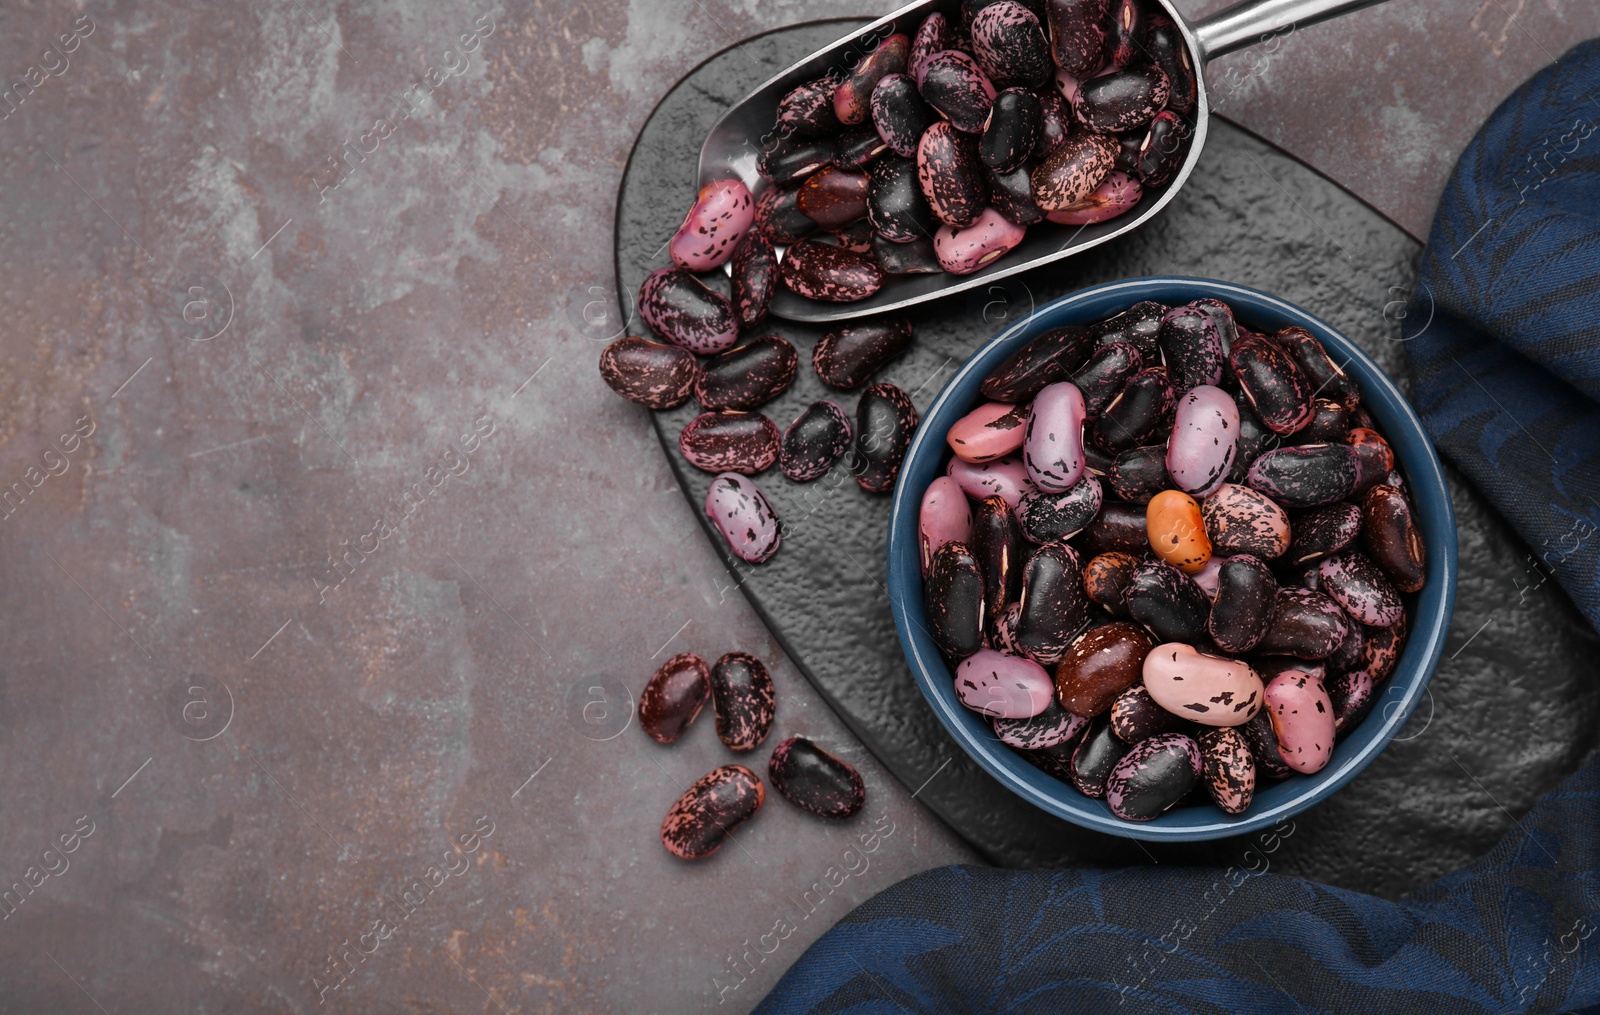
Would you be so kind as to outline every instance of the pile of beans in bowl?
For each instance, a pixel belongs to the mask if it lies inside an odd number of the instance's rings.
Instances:
[[[1407,635],[1407,599],[1426,584],[1424,544],[1394,454],[1363,407],[1359,388],[1314,336],[1298,326],[1267,335],[1250,330],[1220,300],[1204,299],[1175,308],[1145,301],[1096,324],[1047,330],[1010,356],[981,386],[986,401],[949,428],[949,467],[922,495],[919,525],[928,633],[953,664],[955,691],[964,705],[991,718],[998,739],[1130,822],[1150,820],[1175,805],[1212,803],[1231,816],[1248,810],[1258,782],[1314,774],[1328,764],[1336,741],[1361,722],[1400,657]]]

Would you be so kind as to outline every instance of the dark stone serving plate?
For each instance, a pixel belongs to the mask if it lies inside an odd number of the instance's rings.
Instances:
[[[789,482],[775,468],[756,478],[784,524],[783,548],[768,564],[748,565],[731,556],[700,507],[712,476],[689,466],[677,449],[677,434],[699,409],[693,403],[655,416],[654,424],[681,486],[726,564],[725,594],[745,594],[803,673],[898,779],[994,863],[1011,866],[1151,863],[1218,864],[1291,873],[1394,898],[1481,854],[1515,826],[1515,817],[1569,773],[1600,740],[1600,687],[1592,677],[1597,638],[1507,525],[1453,470],[1449,470],[1462,559],[1453,626],[1432,690],[1396,741],[1348,788],[1274,835],[1163,847],[1090,832],[1051,817],[1003,789],[957,748],[918,692],[902,656],[883,583],[890,498],[863,493],[844,465],[809,485]],[[1406,388],[1403,341],[1426,323],[1402,318],[1419,248],[1415,241],[1353,196],[1292,157],[1220,120],[1188,185],[1167,210],[1136,232],[1069,261],[915,309],[913,349],[881,372],[924,409],[966,356],[1032,307],[1092,283],[1153,274],[1202,275],[1259,288],[1297,303],[1343,330]],[[767,78],[864,21],[815,22],[750,38],[707,60],[666,94],[640,133],[621,183],[616,221],[616,272],[631,333],[642,332],[630,302],[645,274],[667,262],[664,246],[693,200],[699,144],[721,112]],[[831,397],[854,416],[856,393],[828,390],[809,367],[809,351],[825,329],[769,319],[755,333],[779,333],[797,345],[804,362],[794,387],[762,410],[782,429],[811,401]]]

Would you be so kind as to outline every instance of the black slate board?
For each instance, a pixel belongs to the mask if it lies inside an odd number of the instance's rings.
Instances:
[[[1514,818],[1579,764],[1600,739],[1600,689],[1591,676],[1598,639],[1553,583],[1542,583],[1525,546],[1459,475],[1448,469],[1460,531],[1461,569],[1453,628],[1430,694],[1395,743],[1345,791],[1297,819],[1278,843],[1238,839],[1191,845],[1144,845],[1079,829],[1034,808],[998,785],[956,747],[914,686],[900,650],[882,581],[890,498],[864,494],[842,465],[815,483],[794,485],[774,469],[756,478],[785,525],[784,547],[767,565],[745,565],[706,527],[726,563],[725,594],[744,593],[806,676],[896,777],[987,857],[1008,867],[1171,862],[1273,869],[1394,898],[1474,858],[1514,827]],[[902,386],[923,409],[966,357],[1007,324],[1039,305],[1092,283],[1153,274],[1205,275],[1263,289],[1298,303],[1340,328],[1404,385],[1403,338],[1419,324],[1398,319],[1420,249],[1413,239],[1341,188],[1264,142],[1219,119],[1190,183],[1164,213],[1135,233],[1072,260],[919,308],[910,315],[917,335],[913,349],[879,377]],[[694,197],[698,147],[717,116],[762,81],[866,21],[836,20],[783,29],[747,40],[707,60],[664,97],[640,133],[620,187],[616,226],[616,268],[620,291],[633,294],[648,271],[667,263],[663,247]],[[810,350],[824,329],[771,319],[756,331],[783,334],[801,350],[802,372],[792,389],[763,409],[782,429],[812,400],[831,397],[853,414],[856,394],[827,390],[808,367]],[[710,476],[687,465],[676,448],[677,434],[699,409],[693,403],[655,416],[655,426],[684,492],[699,515]]]

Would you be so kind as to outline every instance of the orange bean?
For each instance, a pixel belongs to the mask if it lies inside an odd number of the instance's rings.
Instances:
[[[1159,493],[1149,503],[1146,513],[1147,538],[1153,551],[1164,561],[1188,573],[1198,572],[1210,559],[1212,548],[1204,527],[1200,507],[1191,496],[1173,488]]]

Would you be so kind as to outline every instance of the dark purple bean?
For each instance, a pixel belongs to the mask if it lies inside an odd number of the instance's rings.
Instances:
[[[1312,416],[1310,421],[1291,437],[1290,444],[1306,444],[1344,442],[1350,431],[1348,409],[1341,403],[1327,398],[1315,398],[1312,402]]]
[[[1139,683],[1131,687],[1115,699],[1108,712],[1112,731],[1119,739],[1128,744],[1135,744],[1157,735],[1191,729],[1192,724],[1157,704],[1143,684]]]
[[[923,134],[918,146],[917,163],[919,184],[930,208],[939,221],[957,228],[964,228],[972,224],[983,211],[987,200],[987,189],[974,138],[964,135],[949,122],[941,121],[930,126]]]
[[[855,768],[804,737],[794,736],[783,741],[774,748],[768,764],[769,777],[775,790],[789,802],[819,817],[842,820],[854,816],[865,804],[865,787],[862,778]]]
[[[987,400],[1012,404],[1026,404],[1044,387],[1066,379],[1082,365],[1091,348],[1084,328],[1073,324],[1044,331],[1015,351],[984,379],[979,390]]]
[[[914,274],[927,274],[941,272],[943,268],[938,259],[931,236],[921,237],[909,243],[893,243],[875,233],[872,239],[873,257],[886,273],[891,275]]]
[[[1084,395],[1086,411],[1090,418],[1099,417],[1122,392],[1130,380],[1140,372],[1145,361],[1137,348],[1125,342],[1114,342],[1097,348],[1083,365],[1070,378]]]
[[[1320,341],[1304,328],[1293,326],[1280,330],[1273,338],[1294,359],[1316,394],[1339,402],[1349,409],[1355,409],[1360,403],[1360,390],[1354,380],[1334,361]]]
[[[873,374],[904,351],[912,342],[912,327],[907,319],[895,318],[850,325],[827,333],[814,346],[812,364],[819,378],[831,387],[846,390],[857,388],[871,379]]]
[[[1030,156],[1038,140],[1042,112],[1040,103],[1032,92],[1019,88],[1012,88],[999,93],[993,103],[979,143],[979,157],[981,162],[993,172],[1004,174],[1020,168]],[[1017,6],[1012,0],[1001,0],[1002,4],[1008,3]]]
[[[693,389],[698,367],[694,354],[677,345],[654,342],[640,337],[628,336],[609,343],[600,355],[599,371],[606,384],[623,397],[652,409],[671,409],[683,403]]]
[[[1073,753],[1070,765],[1071,782],[1079,791],[1092,798],[1103,798],[1106,791],[1106,783],[1111,773],[1130,748],[1129,744],[1114,735],[1108,718],[1094,719]]]
[[[757,169],[761,176],[781,186],[797,183],[814,172],[832,163],[835,153],[835,141],[830,137],[811,137],[795,134],[776,138],[758,154]]]
[[[1111,171],[1118,148],[1117,141],[1103,135],[1091,133],[1071,134],[1035,168],[1030,178],[1035,202],[1048,212],[1066,209],[1087,197],[1104,181]]]
[[[1363,668],[1370,674],[1375,684],[1381,683],[1393,673],[1405,646],[1408,627],[1408,620],[1403,612],[1400,618],[1394,625],[1382,628],[1368,627],[1363,629]]]
[[[1151,300],[1135,304],[1127,310],[1090,326],[1089,332],[1095,346],[1102,347],[1118,342],[1133,346],[1139,353],[1144,362],[1153,365],[1160,362],[1161,353],[1158,338],[1161,324],[1170,308]]]
[[[1368,627],[1387,627],[1398,621],[1404,609],[1398,592],[1378,565],[1358,550],[1351,549],[1322,559],[1318,564],[1319,590],[1333,598],[1351,618]]]
[[[1374,561],[1381,566],[1400,591],[1413,593],[1421,590],[1426,582],[1424,542],[1410,505],[1402,491],[1387,484],[1378,484],[1369,489],[1363,499],[1361,530],[1363,544]]]
[[[1100,554],[1090,559],[1084,569],[1084,584],[1087,597],[1114,616],[1124,618],[1129,616],[1126,600],[1126,595],[1134,573],[1142,561],[1128,553],[1112,551]]]
[[[1122,500],[1146,506],[1154,496],[1172,485],[1167,473],[1165,460],[1166,450],[1161,444],[1122,451],[1113,464],[1108,479],[1113,493]]]
[[[970,27],[973,54],[980,66],[998,88],[1019,85],[1031,88],[1042,86],[1049,82],[1054,72],[1048,38],[1038,18],[1025,6],[1012,0],[996,0],[985,5],[971,20]]]
[[[1284,507],[1293,508],[1316,507],[1346,499],[1355,493],[1360,479],[1359,460],[1354,449],[1344,443],[1281,448],[1269,451],[1257,458],[1248,471],[1246,481],[1249,486],[1262,492]]]
[[[1183,164],[1192,132],[1188,124],[1170,110],[1163,110],[1153,117],[1140,147],[1135,169],[1136,175],[1145,186],[1152,188],[1164,186],[1172,180]]]
[[[870,257],[872,250],[872,240],[877,234],[867,219],[862,218],[838,230],[825,234],[837,246],[855,253]]]
[[[1073,745],[1073,741],[1088,725],[1088,720],[1065,710],[1053,699],[1044,711],[1035,716],[1021,719],[994,718],[993,723],[995,734],[1002,742],[1019,750],[1029,751]]]
[[[987,613],[983,571],[976,556],[966,543],[953,541],[943,545],[934,555],[925,585],[924,602],[931,638],[942,651],[954,658],[963,658],[981,648]]]
[[[923,238],[931,238],[938,224],[922,192],[916,164],[913,160],[896,156],[881,160],[870,173],[867,197],[867,215],[872,225],[884,239],[897,243],[907,243]]]
[[[1157,339],[1174,393],[1178,397],[1199,385],[1217,385],[1222,378],[1225,362],[1220,329],[1212,313],[1192,306],[1182,306],[1169,311],[1163,318],[1158,331]]]
[[[759,659],[745,652],[730,652],[723,655],[711,669],[710,683],[718,736],[729,749],[742,752],[752,750],[762,742],[770,731],[775,717],[776,691],[770,674]]]
[[[869,179],[866,173],[844,171],[834,166],[828,166],[810,176],[799,188],[797,201],[800,212],[824,230],[838,229],[865,216],[867,211]]]
[[[1103,553],[1116,551],[1143,556],[1149,549],[1145,507],[1118,501],[1105,501],[1097,516],[1082,530],[1080,544],[1086,556],[1093,557]]]
[[[1011,603],[1019,599],[1022,588],[1023,561],[1027,558],[1024,539],[1011,507],[997,495],[981,499],[974,512],[971,546],[984,576],[986,615],[993,620]]]
[[[738,324],[731,301],[705,286],[693,273],[679,267],[664,267],[651,272],[641,284],[638,299],[638,310],[645,323],[661,337],[694,353],[707,356],[730,348],[738,338]]]
[[[709,669],[702,656],[688,651],[671,657],[655,671],[639,698],[640,727],[653,739],[661,743],[671,743],[678,739],[700,713],[711,694]]]
[[[1365,630],[1360,623],[1351,623],[1345,637],[1324,662],[1326,673],[1331,676],[1345,673],[1362,668],[1364,661]]]
[[[1255,646],[1257,652],[1266,655],[1288,655],[1310,660],[1323,659],[1332,654],[1347,635],[1350,620],[1335,601],[1323,593],[1299,587],[1284,587],[1277,591],[1267,632]]]
[[[898,155],[914,159],[921,134],[939,118],[922,98],[913,80],[905,74],[891,74],[881,79],[871,95],[870,104],[872,123],[880,138]]]
[[[855,302],[873,295],[881,287],[885,277],[883,270],[865,256],[838,247],[807,240],[790,245],[779,267],[779,279],[790,290],[806,298],[829,302]]]
[[[1354,428],[1344,436],[1343,442],[1353,448],[1356,453],[1358,462],[1358,475],[1356,493],[1364,493],[1375,485],[1385,483],[1395,466],[1395,458],[1391,447],[1381,435],[1369,428]]]
[[[987,169],[985,178],[988,186],[990,206],[1010,222],[1023,226],[1031,225],[1044,220],[1047,213],[1034,202],[1031,189],[1030,170],[1025,165],[1005,174],[999,174]]]
[[[856,459],[853,470],[858,484],[867,492],[886,493],[892,490],[918,422],[918,414],[910,399],[900,388],[888,383],[876,383],[867,387],[858,400],[855,440]]]
[[[779,336],[771,335],[752,339],[736,347],[706,359],[695,383],[695,397],[706,409],[747,411],[758,407],[785,391],[795,378],[798,366],[798,354],[791,343]]]
[[[795,482],[808,482],[826,474],[849,449],[853,434],[845,411],[833,401],[822,400],[809,405],[783,433],[779,446],[778,459],[781,470],[786,477]]]
[[[1221,344],[1221,351],[1224,362],[1231,351],[1233,342],[1237,340],[1239,329],[1231,307],[1216,298],[1202,298],[1191,302],[1189,306],[1209,315],[1216,325]]]
[[[1146,19],[1141,0],[1111,0],[1105,43],[1105,62],[1118,69],[1124,68],[1145,54]]]
[[[1362,531],[1363,522],[1361,509],[1353,503],[1336,503],[1298,513],[1291,520],[1292,541],[1284,559],[1286,563],[1300,564],[1338,552],[1351,545]]]
[[[1136,373],[1093,423],[1092,429],[1095,439],[1109,450],[1123,450],[1137,446],[1154,435],[1159,427],[1169,421],[1176,402],[1165,368],[1150,367]]]
[[[837,86],[831,78],[824,77],[803,83],[790,91],[778,101],[776,125],[779,132],[818,136],[827,135],[837,130],[840,125],[834,110],[833,96]]]
[[[699,859],[715,853],[735,829],[759,810],[764,800],[764,786],[754,773],[741,765],[727,765],[715,769],[695,782],[672,806],[662,823],[660,837],[666,849],[680,859]]]
[[[750,328],[765,318],[775,286],[778,262],[772,243],[756,229],[750,229],[734,249],[731,260],[732,301],[741,330]]]
[[[1026,539],[1036,543],[1068,539],[1078,534],[1094,519],[1101,506],[1103,495],[1100,480],[1087,471],[1073,486],[1063,493],[1048,493],[1029,486],[1014,510]]]
[[[908,57],[907,72],[915,84],[920,86],[927,59],[936,53],[956,48],[958,44],[956,34],[942,13],[934,12],[925,18],[914,35]]]
[[[1158,14],[1151,17],[1144,48],[1151,58],[1166,74],[1170,83],[1170,92],[1167,104],[1169,109],[1181,114],[1191,114],[1197,103],[1198,87],[1192,58],[1189,48],[1180,31],[1172,21],[1163,15]]]
[[[1258,773],[1274,780],[1284,780],[1295,772],[1284,760],[1271,719],[1271,708],[1263,708],[1244,724],[1235,728],[1239,730],[1250,750]]]
[[[1255,761],[1245,736],[1235,727],[1224,727],[1210,730],[1200,735],[1197,742],[1202,753],[1202,775],[1207,793],[1220,809],[1229,814],[1236,815],[1244,813],[1252,802],[1256,779]]]
[[[1104,59],[1106,0],[1047,0],[1047,24],[1055,63],[1066,73],[1080,80],[1087,79],[1101,68]]]
[[[1206,594],[1188,575],[1164,562],[1150,560],[1140,565],[1131,578],[1125,597],[1130,615],[1154,634],[1158,642],[1181,641],[1191,643],[1207,635],[1207,624],[1212,605]]]
[[[1120,133],[1146,127],[1163,108],[1168,98],[1170,87],[1165,75],[1160,68],[1148,63],[1141,64],[1083,81],[1073,105],[1076,120],[1091,130],[1103,133]]]
[[[1198,782],[1202,769],[1200,749],[1194,740],[1180,732],[1151,737],[1136,744],[1118,764],[1107,780],[1106,802],[1113,814],[1125,820],[1144,821],[1153,819],[1182,799]]]
[[[946,50],[930,56],[923,66],[922,75],[918,83],[920,94],[927,103],[946,117],[957,130],[971,134],[981,133],[996,94],[995,86],[972,57],[959,50]]]
[[[1258,558],[1248,555],[1238,555],[1225,560],[1219,569],[1217,590],[1208,620],[1208,632],[1217,646],[1225,652],[1232,654],[1247,652],[1256,646],[1265,635],[1270,626],[1276,602],[1277,582],[1270,568]]]
[[[1041,114],[1040,119],[1040,133],[1031,157],[1041,161],[1061,146],[1073,129],[1074,118],[1070,108],[1059,92],[1051,88],[1040,95]]]
[[[904,73],[910,48],[910,40],[906,35],[895,33],[880,41],[873,51],[859,61],[838,86],[832,97],[834,112],[840,122],[848,125],[861,124],[870,116],[870,99],[876,87],[885,76]]]
[[[798,208],[798,190],[769,187],[757,196],[755,208],[755,229],[771,243],[787,245],[798,241],[816,230],[816,224],[801,214]]]
[[[760,413],[728,412],[706,412],[690,421],[681,431],[678,442],[680,450],[686,459],[697,468],[710,473],[731,472],[752,475],[768,469],[777,459],[779,451],[779,436],[775,423]]]
[[[1051,542],[1040,546],[1028,559],[1022,570],[1020,603],[1022,607],[1015,628],[1015,642],[1027,657],[1043,665],[1052,666],[1060,661],[1070,643],[1087,621],[1088,602],[1084,593],[1081,563],[1077,551],[1063,542]]]
[[[1376,699],[1374,683],[1370,674],[1364,669],[1356,669],[1330,676],[1324,684],[1333,707],[1336,736],[1342,737],[1361,723],[1370,710]]]
[[[1254,335],[1241,335],[1231,350],[1229,362],[1243,394],[1262,423],[1277,434],[1293,434],[1307,425],[1313,416],[1312,389],[1292,357],[1273,341]]]
[[[866,168],[891,149],[871,123],[847,128],[837,137],[835,165],[842,170],[858,171]]]

